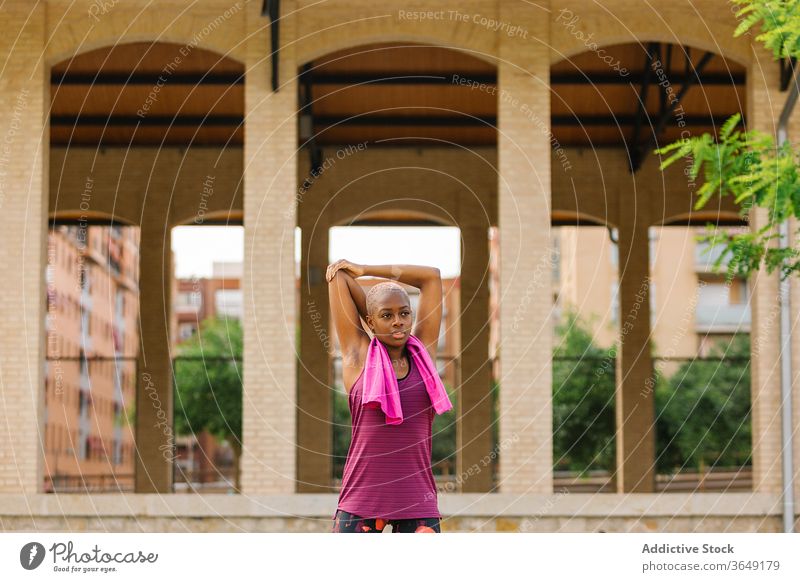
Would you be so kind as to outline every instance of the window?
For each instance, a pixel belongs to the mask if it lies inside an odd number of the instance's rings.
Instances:
[[[556,283],[560,282],[561,272],[561,252],[560,229],[552,235],[552,249],[553,253],[551,259],[553,261],[552,265],[553,281]]]
[[[241,319],[243,314],[243,307],[242,290],[238,289],[220,289],[215,292],[215,308],[218,315]]]
[[[178,334],[179,338],[179,341],[184,341],[192,337],[196,330],[196,325],[193,323],[181,323],[179,326],[179,330]]]
[[[650,325],[651,329],[655,327],[656,315],[657,304],[656,303],[656,282],[651,277],[648,292],[649,299],[650,319]],[[651,259],[652,261],[652,254]]]
[[[199,291],[184,291],[178,293],[176,304],[180,307],[199,307],[202,303],[202,299],[201,295]]]
[[[88,395],[84,390],[80,390],[79,395],[79,413],[82,417],[87,415],[88,411]]]
[[[619,315],[619,285],[618,281],[611,282],[611,323],[618,323]]]
[[[713,306],[729,305],[729,295],[730,289],[724,283],[706,282],[706,284],[699,287],[698,301],[698,305]]]
[[[609,255],[611,264],[615,271],[618,271],[619,259],[619,249],[618,244],[613,241],[618,240],[618,230],[615,228],[612,229],[613,237],[609,239],[610,246],[610,250]]]
[[[649,250],[649,265],[651,269],[654,265],[656,256],[657,255],[658,231],[654,228],[648,228]]]

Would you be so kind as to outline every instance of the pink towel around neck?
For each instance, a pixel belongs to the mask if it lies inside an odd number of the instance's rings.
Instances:
[[[394,425],[403,423],[403,415],[400,400],[398,382],[387,349],[377,338],[373,336],[367,352],[364,374],[362,406],[380,407],[386,416],[386,423]],[[436,367],[424,345],[415,335],[409,334],[407,350],[420,372],[435,412],[441,414],[453,408]]]

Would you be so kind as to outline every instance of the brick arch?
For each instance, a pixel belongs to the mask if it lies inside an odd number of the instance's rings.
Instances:
[[[696,22],[687,17],[667,21],[672,30],[666,30],[660,20],[655,16],[633,28],[623,28],[615,21],[609,17],[603,21],[601,27],[588,24],[585,28],[576,27],[587,34],[594,33],[590,42],[601,48],[622,44],[640,43],[643,47],[649,42],[657,42],[688,46],[713,53],[747,68],[754,58],[748,36],[734,38],[735,22],[730,26],[722,25],[715,21]],[[554,13],[551,25],[551,38],[556,38],[551,47],[551,65],[591,50],[585,42],[563,29],[565,24],[558,22],[558,13]],[[710,31],[702,24],[715,25]]]
[[[324,186],[328,191],[325,203],[321,206],[308,209],[324,217],[318,221],[331,226],[345,226],[364,219],[389,214],[406,214],[415,216],[442,226],[453,226],[460,227],[459,220],[461,216],[474,213],[475,207],[468,201],[463,202],[455,196],[444,196],[431,200],[423,199],[417,194],[398,191],[392,191],[387,185],[392,181],[380,183],[389,173],[409,169],[405,167],[397,167],[369,171],[332,188]],[[363,187],[359,182],[378,180],[372,183],[373,191],[365,200]],[[426,168],[411,168],[425,172],[432,171],[436,176],[448,178],[443,172]],[[463,208],[462,204],[467,204],[468,208]],[[306,221],[300,216],[300,222]]]
[[[456,220],[452,219],[443,211],[439,214],[419,209],[410,209],[409,205],[401,201],[394,201],[379,202],[375,205],[380,208],[354,213],[346,209],[337,212],[335,208],[329,211],[328,227],[349,226],[356,222],[364,220],[373,220],[377,222],[395,220],[398,215],[403,215],[406,219],[425,221],[439,226],[460,227]]]
[[[104,225],[109,225],[113,222],[125,226],[139,226],[138,217],[132,216],[127,216],[118,212],[112,213],[96,210],[85,211],[68,209],[48,213],[48,220],[51,221],[57,220],[58,221],[79,222],[84,220],[90,223],[107,223]]]
[[[702,210],[666,216],[662,219],[650,225],[651,226],[685,225],[690,220],[698,224],[705,224],[706,222],[726,224],[737,224],[744,225],[746,222],[735,209],[724,210],[718,209],[702,209]]]
[[[207,50],[233,59],[242,64],[244,60],[245,48],[242,42],[242,28],[246,22],[246,6],[239,4],[234,12],[233,6],[221,12],[218,6],[199,4],[190,10],[174,13],[168,19],[162,5],[150,3],[144,7],[122,2],[98,2],[90,6],[84,3],[50,4],[47,8],[47,23],[44,62],[47,67],[81,53],[117,44],[137,42],[161,42],[181,45],[192,44],[195,48]],[[90,12],[95,4],[99,8],[94,12]]]
[[[64,48],[58,52],[49,54],[45,57],[45,63],[49,68],[77,56],[97,50],[126,44],[143,43],[175,45],[177,47],[182,47],[194,42],[191,36],[185,37],[178,35],[157,35],[144,33],[124,35],[121,40],[119,36],[111,34],[98,38],[93,38],[87,42],[79,44],[74,44]],[[199,42],[192,45],[192,51],[200,50],[204,52],[216,54],[222,59],[228,59],[245,67],[244,60],[238,56],[234,56],[224,47],[211,43]]]
[[[194,213],[178,217],[170,221],[170,227],[173,228],[179,226],[200,226],[208,224],[216,226],[242,226],[244,222],[244,214],[242,209],[238,207],[230,207],[226,209],[210,209],[199,215],[196,209],[192,209]]]
[[[460,41],[455,41],[456,33],[439,35],[414,33],[410,32],[400,33],[390,28],[386,30],[365,30],[362,34],[350,35],[333,34],[323,35],[326,41],[322,42],[316,37],[313,43],[304,43],[297,46],[297,63],[298,67],[322,57],[345,49],[382,43],[400,43],[407,42],[415,46],[427,45],[459,52],[487,62],[494,65],[498,62],[491,46],[482,46],[477,42],[470,46]]]
[[[460,226],[452,221],[447,220],[444,216],[440,216],[435,213],[422,211],[417,209],[410,209],[405,205],[399,202],[396,204],[380,204],[382,208],[347,216],[338,216],[336,221],[330,225],[331,227],[338,226],[350,226],[354,222],[365,220],[372,220],[378,222],[384,221],[389,222],[396,220],[397,216],[401,213],[407,220],[416,220],[428,222],[436,226]]]
[[[551,221],[558,225],[575,225],[579,223],[586,226],[601,226],[613,228],[618,225],[609,221],[604,217],[581,211],[577,211],[573,209],[561,209],[554,207],[551,214]]]

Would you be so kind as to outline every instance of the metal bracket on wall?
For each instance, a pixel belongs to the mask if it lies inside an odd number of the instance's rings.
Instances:
[[[301,142],[301,147],[308,148],[310,156],[310,170],[312,175],[321,171],[322,159],[322,151],[319,145],[315,143],[314,124],[314,120],[312,108],[313,100],[313,86],[312,73],[313,69],[311,63],[305,63],[299,77],[299,101],[301,105],[299,113],[299,135]]]
[[[278,74],[279,52],[279,24],[280,4],[279,0],[263,0],[262,9],[262,16],[269,16],[271,25],[270,30],[271,67],[272,65],[272,88],[273,92],[278,92]]]
[[[794,56],[788,59],[781,57],[779,61],[780,73],[780,91],[784,92],[788,90],[790,82],[794,77],[795,68],[797,60]]]
[[[660,60],[662,56],[661,46],[657,43],[651,43],[648,48],[644,74],[639,99],[639,107],[631,143],[628,147],[631,173],[636,173],[641,167],[645,157],[664,130],[673,112],[682,101],[688,91],[695,85],[702,82],[701,74],[714,55],[710,52],[706,52],[695,66],[693,62],[690,47],[684,47],[685,70],[683,85],[671,102],[667,103],[664,99],[660,98],[660,109],[659,116],[654,125],[646,109],[647,86],[651,83],[649,69],[653,67],[654,59]],[[651,130],[648,137],[641,142],[639,138],[640,129],[646,118]],[[667,45],[667,61],[671,66],[671,47]],[[668,64],[666,75],[670,73]]]

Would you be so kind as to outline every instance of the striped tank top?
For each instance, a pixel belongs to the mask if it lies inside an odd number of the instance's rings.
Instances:
[[[432,425],[435,414],[421,374],[409,355],[409,373],[397,382],[404,422],[398,425],[388,425],[381,408],[362,407],[363,382],[364,376],[363,370],[350,391],[349,401],[352,423],[352,436],[345,464],[338,504],[338,509],[366,518],[404,519],[430,517],[440,518],[436,488],[431,466]]]

